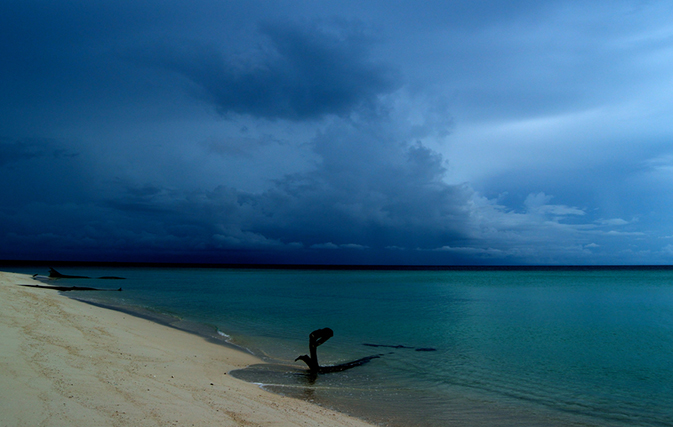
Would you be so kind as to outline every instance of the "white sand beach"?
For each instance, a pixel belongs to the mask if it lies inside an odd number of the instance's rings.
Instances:
[[[0,426],[66,426],[70,427],[113,426],[367,426],[366,422],[300,400],[273,394],[227,375],[230,370],[262,362],[249,354],[212,343],[200,337],[140,318],[73,300],[51,290],[18,286],[37,283],[28,275],[0,272]]]

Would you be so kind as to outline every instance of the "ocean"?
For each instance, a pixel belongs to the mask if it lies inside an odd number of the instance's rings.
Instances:
[[[258,384],[264,389],[346,412],[382,426],[673,426],[673,270],[652,268],[597,269],[581,268],[414,270],[321,270],[281,269],[92,267],[57,267],[61,273],[91,276],[123,276],[126,280],[58,279],[59,286],[123,287],[123,292],[70,292],[65,295],[146,317],[248,350],[269,362],[231,373],[236,377]],[[335,335],[317,349],[321,365],[338,364],[370,356],[378,356],[365,364],[346,371],[312,376],[296,357],[308,353],[308,336],[311,331],[329,326]],[[4,268],[9,271],[48,274],[45,267]]]

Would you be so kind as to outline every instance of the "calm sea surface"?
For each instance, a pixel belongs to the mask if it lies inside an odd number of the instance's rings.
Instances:
[[[124,292],[79,292],[75,297],[136,312],[191,331],[228,340],[271,362],[232,373],[237,377],[260,384],[268,390],[313,401],[388,426],[422,426],[673,426],[673,269],[497,271],[358,271],[150,268],[94,268],[72,267],[59,269],[64,274],[126,277],[125,281],[74,279],[59,279],[58,284],[115,288],[123,286]],[[335,335],[317,350],[322,365],[337,364],[372,355],[381,355],[367,364],[347,371],[309,378],[302,362],[293,362],[298,355],[308,353],[308,333],[329,326]],[[46,268],[7,270],[46,274]]]

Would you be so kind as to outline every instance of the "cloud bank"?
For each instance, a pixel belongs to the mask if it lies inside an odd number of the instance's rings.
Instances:
[[[671,79],[670,28],[661,18],[670,7],[657,1],[639,8],[625,1],[611,9],[597,4],[516,2],[506,8],[486,2],[372,4],[333,8],[329,5],[195,2],[90,4],[71,2],[6,2],[0,5],[0,53],[8,65],[0,69],[0,258],[190,262],[402,264],[565,264],[666,263],[671,260],[670,225],[671,158],[670,101],[662,93]],[[627,26],[613,26],[627,16]]]
[[[151,64],[164,67],[185,77],[202,91],[202,96],[214,104],[218,112],[225,115],[230,113],[245,114],[264,119],[284,119],[296,121],[321,118],[326,115],[348,116],[355,108],[375,106],[379,94],[387,93],[399,86],[398,77],[392,69],[369,59],[367,38],[356,25],[332,25],[329,32],[312,23],[302,26],[285,22],[268,22],[260,25],[261,45],[244,56],[226,57],[214,49],[201,44],[186,45],[177,49],[173,46],[161,46],[153,49]]]

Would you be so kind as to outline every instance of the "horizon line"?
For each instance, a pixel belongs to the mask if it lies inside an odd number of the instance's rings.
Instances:
[[[94,261],[52,260],[0,260],[0,266],[70,266],[74,267],[87,266],[145,268],[149,267],[166,268],[206,268],[239,269],[318,270],[390,270],[447,271],[454,270],[458,271],[479,270],[570,270],[600,270],[673,269],[673,265],[667,264],[516,264],[493,264],[429,265],[405,264],[321,264],[277,263],[210,263],[187,262],[182,263],[170,262],[150,262]]]

